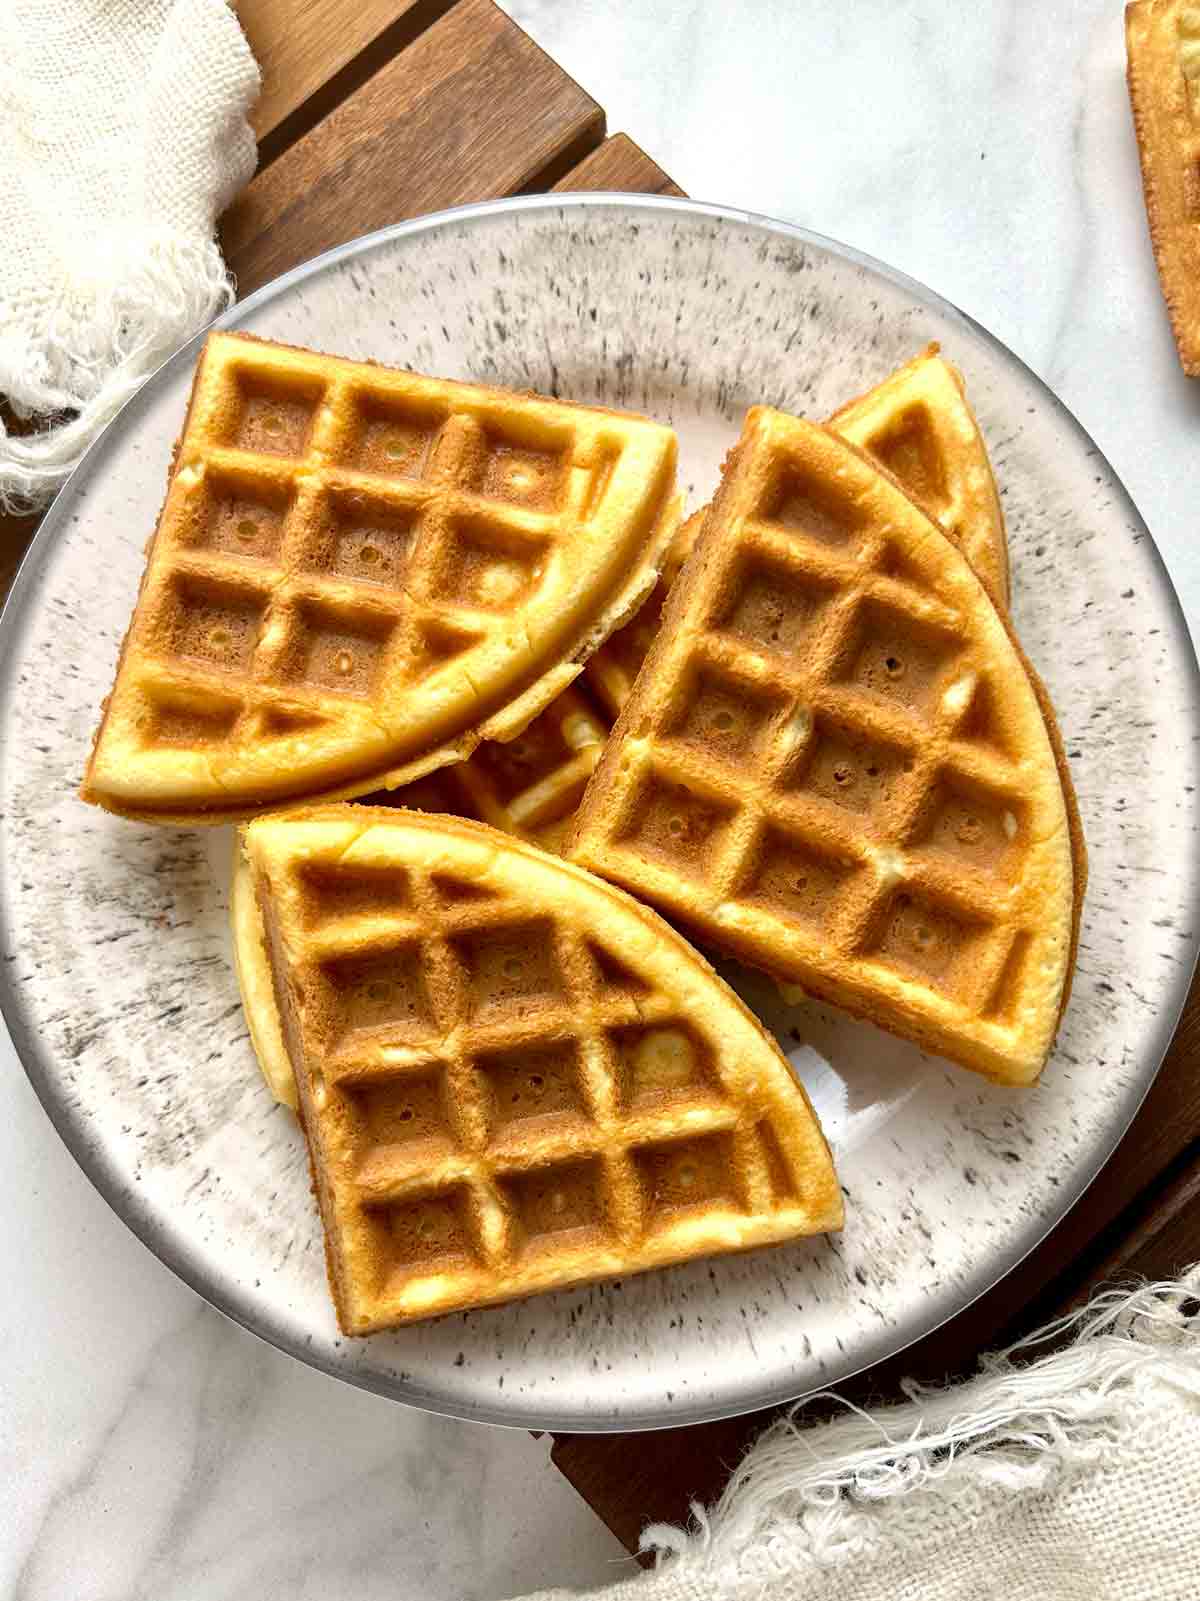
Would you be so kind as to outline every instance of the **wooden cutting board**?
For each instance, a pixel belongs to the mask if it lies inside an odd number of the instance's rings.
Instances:
[[[263,90],[253,118],[261,152],[258,173],[221,222],[222,243],[243,295],[299,262],[376,227],[451,205],[523,192],[574,189],[681,194],[668,176],[624,134],[606,137],[604,110],[489,0],[241,0],[236,8],[263,70]],[[1090,1191],[1044,1243],[995,1289],[906,1354],[843,1387],[858,1402],[893,1397],[903,1373],[935,1378],[970,1370],[980,1349],[1016,1336],[1114,1275],[1168,1275],[1200,1254],[1200,1002],[1195,986],[1169,1057],[1131,1130]],[[746,1443],[768,1419],[763,1414],[713,1425],[637,1436],[562,1436],[553,1445],[556,1464],[631,1550],[648,1521],[684,1521],[690,1499],[713,1500]],[[0,519],[0,596],[4,595],[37,519]]]

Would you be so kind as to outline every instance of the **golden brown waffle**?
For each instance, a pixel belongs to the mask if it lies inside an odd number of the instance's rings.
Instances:
[[[549,850],[558,850],[608,735],[610,724],[580,690],[566,689],[521,735],[506,744],[486,742],[467,761],[440,769],[401,789],[368,798],[377,804],[476,819]],[[247,859],[240,847],[235,851],[231,900],[231,921],[235,966],[257,1060],[275,1099],[297,1109],[294,1078],[273,1005],[264,1005],[262,997],[270,994],[270,975],[262,956],[262,923]]]
[[[512,741],[482,743],[467,761],[443,769],[414,784],[375,799],[377,803],[401,806],[426,812],[446,812],[481,821],[549,850],[557,850],[599,757],[611,726],[585,694],[573,687],[556,697],[549,707]]]
[[[1200,7],[1191,0],[1137,0],[1125,8],[1128,76],[1150,232],[1161,284],[1183,369],[1189,376],[1200,377]]]
[[[326,806],[260,818],[244,831],[322,1212],[333,1296],[344,1332],[360,1334],[431,1315],[837,1228],[842,1204],[829,1153],[807,1100],[771,1037],[687,943],[645,907],[567,863],[475,823],[378,808]]]
[[[1036,1078],[1050,1048],[1069,981],[1084,873],[1082,842],[1036,686],[1005,624],[962,555],[882,471],[831,433],[764,407],[751,410],[694,554],[672,592],[663,626],[584,797],[570,856],[656,905],[715,945],[991,1077],[1018,1084]]]
[[[701,508],[681,524],[668,550],[658,583],[648,600],[630,623],[616,632],[596,651],[585,668],[585,682],[602,708],[614,719],[618,716],[632,688],[633,682],[655,638],[670,589],[695,545],[704,520],[705,510]]]
[[[279,1013],[274,1001],[273,982],[265,948],[265,929],[252,875],[239,835],[235,837],[230,904],[230,919],[234,964],[251,1043],[264,1079],[276,1100],[298,1111],[295,1077],[283,1035]]]
[[[584,684],[564,691],[512,741],[482,743],[468,759],[391,793],[370,797],[377,803],[476,819],[549,850],[558,850],[607,738],[612,722],[630,687],[639,662],[654,635],[669,586],[686,558],[699,525],[699,515],[680,528],[667,553],[660,581],[636,617],[601,646],[585,669]]]
[[[482,387],[445,382],[226,334],[212,334],[206,344],[142,588],[83,788],[84,797],[120,812],[155,819],[221,821],[297,795],[356,794],[401,784],[526,726],[576,675],[597,645],[631,616],[651,590],[679,515],[673,492],[676,444],[672,430],[634,416]]]
[[[559,850],[608,735],[610,724],[583,692],[568,688],[516,738],[508,743],[486,742],[467,761],[440,769],[401,789],[367,798],[376,804],[478,820],[549,850]],[[297,1105],[294,1079],[273,1007],[264,1007],[260,997],[269,992],[270,976],[262,957],[262,925],[247,859],[240,847],[235,852],[231,901],[231,921],[235,965],[257,1060],[275,1098],[295,1109]]]
[[[966,396],[962,375],[939,355],[936,342],[870,391],[837,411],[826,426],[888,468],[912,499],[930,515],[966,557],[999,608],[1007,609],[1009,602],[1009,570],[1006,530],[986,446]]]
[[[942,358],[935,342],[880,383],[836,412],[826,425],[880,462],[965,554],[998,606],[1007,608],[1009,601],[1009,563],[1004,519],[986,446],[965,394],[960,372]],[[670,549],[657,588],[633,621],[617,632],[594,654],[585,671],[586,683],[612,718],[618,716],[654,639],[670,587],[697,540],[706,512],[701,508],[682,525]]]
[[[557,697],[548,709],[513,741],[481,744],[471,760],[453,769],[453,777],[467,801],[458,811],[549,849],[556,849],[565,828],[570,823],[608,735],[608,725],[582,693],[570,688]]]
[[[582,686],[565,692],[511,744],[483,744],[469,760],[391,794],[388,803],[476,818],[550,849],[558,849],[607,737],[656,634],[669,589],[693,547],[705,515],[702,509],[681,526],[669,549],[658,584],[637,615],[599,647],[586,666]],[[957,374],[932,347],[837,415],[838,430],[878,456],[964,550],[993,593],[1007,599],[1007,554],[1004,525],[986,451]]]

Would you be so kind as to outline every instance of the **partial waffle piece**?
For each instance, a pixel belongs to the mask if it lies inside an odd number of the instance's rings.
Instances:
[[[672,593],[663,626],[582,801],[571,858],[642,896],[716,946],[1000,1081],[1034,1080],[1045,1061],[1067,993],[1085,873],[1082,841],[1049,707],[1006,626],[964,558],[884,472],[828,431],[765,408],[752,409],[694,553]]]
[[[1004,518],[987,449],[958,370],[941,357],[936,341],[864,394],[842,406],[825,425],[882,464],[965,554],[996,604],[1006,610],[1009,603],[1009,559]],[[614,719],[625,703],[639,668],[653,642],[670,587],[697,541],[707,509],[701,508],[682,525],[671,546],[655,593],[634,619],[599,648],[586,667],[586,682]]]
[[[635,618],[603,644],[586,666],[583,683],[565,690],[513,740],[483,742],[468,759],[374,800],[433,813],[444,812],[481,821],[550,850],[558,850],[599,757],[613,721],[631,686],[638,666],[655,634],[669,587],[689,552],[700,522],[697,516],[681,527],[669,548],[659,583]]]
[[[584,693],[570,687],[521,733],[509,743],[485,742],[466,761],[440,769],[401,789],[368,799],[383,805],[477,820],[552,851],[560,850],[611,726]],[[235,964],[256,1056],[274,1098],[296,1108],[294,1079],[274,1009],[261,1005],[261,996],[269,991],[270,976],[262,958],[262,925],[248,861],[240,846],[235,852],[231,898],[231,919]]]
[[[940,356],[936,342],[875,387],[834,414],[826,426],[883,464],[964,554],[998,607],[1007,609],[1009,602],[1009,566],[1005,525],[987,449],[966,395],[962,375]]]
[[[1125,9],[1128,76],[1150,233],[1162,288],[1183,369],[1189,376],[1200,377],[1200,5],[1184,0],[1136,0]]]
[[[680,527],[670,546],[657,587],[634,618],[599,647],[586,666],[581,686],[569,689],[512,742],[482,744],[469,760],[391,794],[390,803],[477,818],[549,849],[559,849],[590,774],[598,762],[611,724],[627,700],[637,673],[654,640],[671,585],[694,546],[705,516],[702,509]],[[932,346],[836,415],[831,425],[882,461],[964,552],[999,604],[1007,604],[1008,570],[1005,528],[986,450],[957,373]]]
[[[703,507],[681,524],[667,552],[658,583],[648,600],[633,619],[601,645],[589,661],[585,670],[585,682],[598,702],[613,720],[618,716],[630,694],[634,680],[656,636],[671,587],[693,549],[702,527],[705,514]]]
[[[773,1040],[696,952],[653,913],[577,868],[478,824],[379,808],[328,805],[260,818],[244,830],[287,1051],[294,1068],[326,1237],[329,1272],[340,1325],[358,1335],[426,1316],[837,1228],[843,1211],[830,1156],[807,1099]]]
[[[218,821],[297,796],[358,794],[403,783],[524,726],[575,678],[596,646],[631,616],[652,589],[679,514],[673,491],[677,441],[671,429],[631,415],[399,372],[217,332],[206,343],[142,588],[83,787],[83,797],[125,814],[165,820]]]
[[[559,849],[612,725],[584,691],[573,686],[556,697],[548,708],[510,741],[482,743],[466,761],[443,768],[399,790],[367,798],[375,803],[455,815],[483,822],[549,850]]]
[[[510,742],[487,742],[479,747],[469,761],[447,771],[447,779],[458,787],[463,802],[453,810],[550,849],[557,849],[597,763],[609,728],[586,696],[572,687],[559,695],[545,712]]]
[[[299,1107],[294,1074],[274,996],[272,973],[266,949],[265,927],[252,872],[239,835],[235,831],[230,907],[230,923],[235,971],[252,1046],[265,1082],[276,1100],[298,1112]]]

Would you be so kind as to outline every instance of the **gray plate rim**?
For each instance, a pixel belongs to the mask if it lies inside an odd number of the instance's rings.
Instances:
[[[866,253],[823,234],[746,209],[679,198],[604,191],[518,196],[449,208],[371,232],[312,258],[264,285],[209,324],[154,372],[91,446],[68,481],[68,487],[98,464],[111,437],[133,423],[157,384],[193,359],[209,327],[236,328],[251,311],[301,282],[385,243],[504,212],[606,208],[689,215],[756,228],[834,255],[873,272],[989,343],[1028,381],[1110,475],[1132,525],[1143,534],[1191,683],[1191,699],[1200,707],[1200,667],[1182,605],[1161,552],[1119,476],[1083,425],[1040,377],[986,327],[920,281]],[[804,1398],[780,1386],[762,1392],[749,1389],[734,1403],[586,1421],[535,1408],[507,1409],[458,1402],[454,1397],[336,1367],[304,1343],[276,1336],[250,1306],[239,1305],[188,1263],[151,1220],[128,1216],[102,1154],[89,1148],[67,1107],[56,1098],[42,1046],[6,962],[0,963],[0,1011],[31,1086],[64,1144],[98,1193],[144,1246],[209,1305],[271,1346],[332,1377],[429,1412],[483,1423],[534,1430],[609,1433],[696,1425]],[[1018,1248],[996,1260],[994,1278],[951,1310],[914,1325],[889,1348],[861,1363],[851,1358],[829,1384],[840,1384],[881,1361],[892,1359],[958,1316],[994,1288],[1035,1250],[1081,1199],[1120,1143],[1158,1074],[1187,999],[1200,950],[1200,936],[1193,934],[1187,959],[1176,966],[1176,986],[1159,1013],[1155,1034],[1142,1051],[1142,1072],[1115,1111],[1106,1133],[1061,1188],[1059,1205],[1040,1216]],[[13,667],[18,620],[34,593],[35,581],[65,526],[66,495],[61,493],[47,513],[20,566],[0,616],[0,704],[8,701],[16,688]],[[14,933],[7,901],[0,886],[0,949],[12,950]],[[1195,927],[1200,926],[1200,892],[1194,899]],[[0,862],[7,852],[0,827]],[[1200,793],[1192,804],[1200,818]]]

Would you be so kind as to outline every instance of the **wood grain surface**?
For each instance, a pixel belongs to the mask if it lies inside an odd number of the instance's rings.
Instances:
[[[1060,1309],[1068,1310],[1083,1303],[1096,1285],[1121,1282],[1135,1276],[1152,1281],[1176,1277],[1182,1268],[1200,1262],[1200,1159],[1196,1159],[1164,1183],[1152,1204],[1142,1205],[1128,1221],[1130,1226],[1113,1251],[1101,1260],[1072,1296],[1067,1298]]]
[[[316,119],[315,98],[325,98],[347,70],[360,62],[363,77],[372,66],[376,68],[449,8],[452,0],[360,0],[348,5],[345,0],[237,0],[235,9],[262,73],[262,89],[251,119],[260,148],[260,165],[266,165],[274,152],[280,129],[290,124],[302,107],[310,107],[309,125]]]
[[[0,516],[0,605],[5,600],[26,551],[41,521],[40,514]],[[10,409],[4,396],[0,394],[0,420],[8,434],[19,437],[34,432],[37,420],[20,418]]]
[[[623,132],[612,136],[563,176],[553,187],[559,191],[606,191],[628,193],[646,193],[683,196],[684,192],[661,168]]]
[[[227,214],[221,231],[226,254],[243,294],[317,253],[386,224],[446,206],[549,185],[598,144],[605,130],[602,109],[489,0],[459,0],[458,4],[258,175]]]

